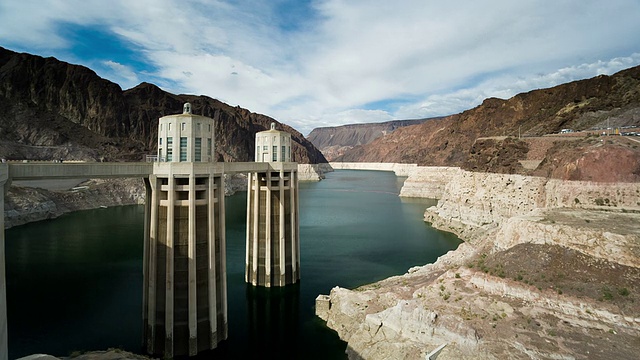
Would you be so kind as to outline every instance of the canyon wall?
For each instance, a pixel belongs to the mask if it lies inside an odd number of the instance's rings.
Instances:
[[[550,209],[563,208],[578,210],[587,210],[606,211],[616,213],[624,211],[640,211],[640,183],[601,183],[581,181],[569,181],[511,174],[476,173],[457,169],[450,171],[451,180],[446,185],[437,205],[428,209],[425,214],[425,220],[437,227],[465,236],[467,241],[473,241],[474,237],[470,232],[482,234],[483,232],[497,228],[513,217],[526,215],[537,209],[541,211]]]
[[[142,83],[135,87],[124,91],[118,85],[100,77],[92,70],[82,66],[66,63],[51,57],[47,58],[23,53],[17,53],[0,47],[0,157],[19,160],[51,160],[55,159],[97,161],[139,161],[147,155],[154,154],[157,148],[158,119],[165,115],[182,113],[184,102],[191,102],[193,113],[215,119],[215,158],[219,161],[250,161],[254,159],[255,133],[269,129],[272,123],[276,123],[278,129],[290,133],[292,142],[292,160],[301,163],[327,163],[322,153],[298,131],[266,115],[258,114],[237,106],[231,106],[216,99],[205,96],[169,93],[152,84]]]
[[[321,163],[319,164],[298,164],[298,171],[299,181],[317,181],[321,180],[325,178],[325,173],[334,171],[329,163]]]
[[[356,146],[370,143],[377,138],[385,136],[391,133],[401,127],[420,124],[430,119],[420,119],[416,120],[397,120],[379,123],[352,124],[333,127],[322,127],[313,129],[307,137],[309,141],[322,151],[323,155],[330,161]]]
[[[335,287],[328,296],[318,296],[316,313],[348,343],[346,352],[351,359],[384,359],[425,358],[432,351],[444,345],[437,359],[560,358],[631,359],[636,357],[635,342],[640,332],[640,183],[601,183],[581,181],[566,181],[530,176],[470,172],[456,168],[434,168],[412,167],[400,195],[439,198],[438,204],[426,210],[424,219],[439,229],[456,233],[466,241],[457,249],[442,256],[434,263],[412,268],[405,274],[352,290]],[[348,165],[341,168],[381,169],[392,172],[393,164],[369,165]]]

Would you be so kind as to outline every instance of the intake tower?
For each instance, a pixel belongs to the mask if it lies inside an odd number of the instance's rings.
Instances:
[[[143,304],[144,340],[146,350],[152,354],[161,354],[166,358],[183,355],[193,356],[202,351],[216,348],[218,343],[227,338],[227,312],[224,201],[224,191],[223,168],[212,163],[214,151],[214,121],[210,118],[192,114],[190,104],[186,103],[182,114],[165,116],[159,119],[158,132],[158,161],[153,164],[153,172],[145,182],[147,189],[144,255],[144,281]]]
[[[300,261],[298,205],[298,180],[297,167],[280,166],[278,171],[274,171],[277,167],[271,167],[271,171],[248,173],[246,262],[245,281],[255,286],[283,286],[296,283],[300,278]],[[255,141],[255,162],[291,163],[291,134],[277,130],[272,122],[270,130],[257,133]]]

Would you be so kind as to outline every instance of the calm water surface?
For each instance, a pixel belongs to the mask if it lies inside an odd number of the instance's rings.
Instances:
[[[227,198],[227,255],[229,339],[213,351],[203,354],[198,358],[232,359],[261,357],[267,358],[344,359],[345,344],[314,315],[314,301],[318,294],[327,294],[335,285],[351,288],[405,272],[409,267],[429,263],[461,242],[455,236],[432,229],[422,221],[424,209],[434,203],[427,200],[408,200],[397,197],[402,182],[393,173],[366,171],[337,171],[327,175],[327,180],[315,183],[300,183],[301,280],[299,284],[278,289],[253,288],[244,283],[246,192]],[[141,353],[142,245],[144,211],[140,205],[78,212],[49,221],[34,223],[6,230],[7,291],[10,359],[36,353],[66,356],[75,351],[95,350],[117,347]]]

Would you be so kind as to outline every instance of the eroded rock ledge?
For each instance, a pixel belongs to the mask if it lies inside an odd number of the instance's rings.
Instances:
[[[640,183],[603,183],[564,181],[525,176],[468,172],[455,168],[416,168],[410,170],[401,195],[440,198],[439,204],[426,210],[425,219],[439,229],[456,233],[465,241],[458,249],[441,256],[436,263],[410,269],[406,274],[351,290],[335,287],[328,297],[318,297],[317,314],[348,343],[347,352],[351,359],[422,359],[441,344],[447,344],[437,359],[635,359],[640,335]]]

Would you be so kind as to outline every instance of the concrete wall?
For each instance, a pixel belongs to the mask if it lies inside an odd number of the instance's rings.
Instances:
[[[408,176],[413,169],[417,168],[417,164],[410,164],[388,163],[364,163],[366,162],[359,163],[331,162],[330,164],[333,169],[338,170],[368,170],[387,171],[391,171],[395,172],[397,176]]]

